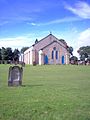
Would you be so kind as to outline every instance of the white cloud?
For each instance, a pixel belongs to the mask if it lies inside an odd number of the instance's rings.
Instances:
[[[69,22],[81,20],[81,19],[74,17],[65,17],[65,18],[53,20],[45,24],[48,24],[46,25],[50,24],[54,24],[66,22]]]
[[[77,50],[81,47],[84,46],[90,46],[90,28],[89,28],[85,30],[80,33],[78,38],[77,39],[75,44],[74,55],[78,56]]]
[[[80,35],[78,39],[78,47],[85,46],[90,46],[90,28],[89,28],[84,31],[80,33]]]
[[[3,47],[7,48],[5,47],[11,47],[13,49],[18,48],[19,50],[23,47],[27,47],[26,46],[30,47],[32,44],[32,39],[31,41],[30,37],[26,36],[21,36],[17,37],[11,38],[6,38],[0,39],[0,48]]]
[[[48,22],[44,23],[33,23],[35,22],[31,23],[27,22],[27,24],[34,26],[44,26],[48,25],[57,24],[61,23],[68,22],[81,21],[83,19],[76,17],[64,17],[66,18],[52,20]]]
[[[32,23],[28,22],[26,24],[34,26],[39,26],[39,25],[33,22]]]
[[[3,21],[1,22],[0,20],[0,26],[2,26],[9,23],[8,21]]]
[[[90,19],[90,5],[88,3],[80,1],[79,1],[73,6],[75,7],[65,4],[65,8],[68,9],[68,10],[82,18],[86,19]]]
[[[11,47],[13,49],[18,48],[19,50],[23,47],[29,47],[35,43],[36,38],[39,40],[43,38],[48,32],[49,34],[49,31],[45,31],[39,32],[38,30],[37,34],[35,33],[28,33],[22,36],[12,37],[4,38],[0,38],[0,48],[3,47],[8,48],[6,47]]]

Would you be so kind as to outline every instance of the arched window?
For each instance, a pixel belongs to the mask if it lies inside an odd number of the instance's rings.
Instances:
[[[52,59],[54,59],[54,51],[52,51]]]
[[[58,51],[56,51],[56,59],[58,59]]]

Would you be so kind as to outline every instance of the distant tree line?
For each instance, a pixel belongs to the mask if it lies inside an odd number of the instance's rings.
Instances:
[[[86,63],[90,64],[90,46],[82,46],[84,47],[80,47],[78,51],[77,51],[80,57],[80,60],[77,60],[79,59],[75,56],[73,56],[73,48],[72,47],[68,47],[68,50],[70,54],[70,63],[73,64],[78,64],[79,63],[84,64],[88,64]]]
[[[7,48],[2,47],[1,49],[0,47],[0,62],[5,63],[3,62],[8,62],[6,63],[17,61],[18,62],[19,61],[19,57],[20,51],[17,49],[16,48],[13,52],[12,50],[13,49],[9,47]]]
[[[66,49],[69,51],[70,55],[70,59],[69,60],[70,64],[77,64],[78,60],[79,59],[75,56],[73,56],[73,46],[72,48],[71,46]]]
[[[19,51],[18,49],[14,49],[14,52],[11,47],[6,47],[8,48],[3,47],[1,48],[0,49],[0,63],[4,63],[3,64],[6,62],[9,63],[14,62],[12,63],[17,62],[19,62],[19,57],[22,52],[23,54],[25,50],[29,48],[30,47],[24,47]]]
[[[90,46],[82,46],[84,47],[80,47],[78,51],[76,52],[78,52],[80,57],[80,61],[85,62],[83,63],[88,63],[86,62],[90,63]]]

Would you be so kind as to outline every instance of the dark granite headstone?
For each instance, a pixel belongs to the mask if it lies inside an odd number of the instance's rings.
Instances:
[[[23,68],[18,66],[13,66],[12,68],[12,65],[9,69],[8,82],[8,86],[17,86],[22,85],[22,78],[23,72]]]

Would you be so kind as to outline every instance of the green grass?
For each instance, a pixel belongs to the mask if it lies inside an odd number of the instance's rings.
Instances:
[[[0,65],[0,120],[90,120],[90,66],[72,66],[70,65],[66,66],[58,65],[32,66],[27,66],[24,68],[23,75],[23,85],[19,87],[8,87],[8,73],[9,65]]]

